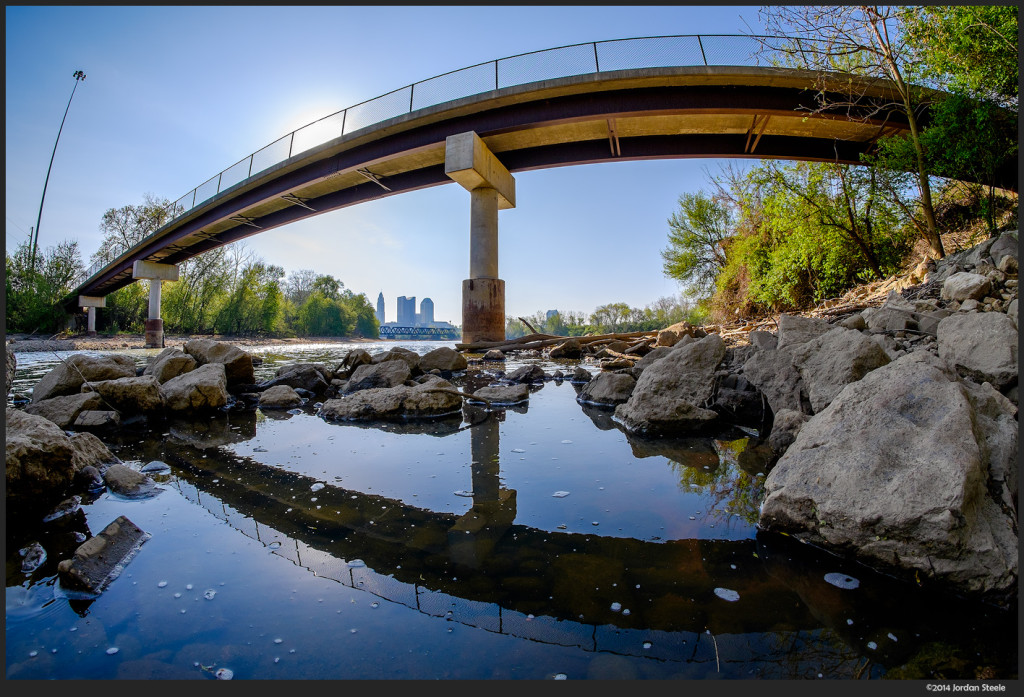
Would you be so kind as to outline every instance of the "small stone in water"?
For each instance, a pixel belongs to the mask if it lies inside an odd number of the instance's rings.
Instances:
[[[157,584],[159,588],[163,588],[167,586],[169,582],[165,581],[161,581]]]
[[[735,602],[740,598],[739,593],[733,590],[719,587],[714,589],[715,595],[729,602]]]
[[[107,655],[113,655],[117,653],[118,653],[119,649],[118,647],[111,647],[106,650]]]
[[[217,592],[213,589],[207,589],[204,593],[204,598],[207,600],[211,600],[215,597],[216,593]]]
[[[283,643],[283,639],[281,638],[276,638],[273,640],[275,644],[279,644]]]
[[[854,621],[851,619],[847,619],[846,621],[848,625],[853,625]]]
[[[215,675],[216,679],[221,680],[231,680],[233,677],[233,671],[229,669],[225,668],[221,668],[216,671]]]
[[[29,656],[31,657],[35,657],[38,655],[38,651],[34,650],[29,652]]]
[[[842,589],[856,589],[859,585],[859,580],[848,575],[837,573],[829,573],[824,576],[824,580],[832,585]]]
[[[562,498],[567,496],[571,493],[568,491],[557,491],[552,494],[552,496],[558,498]]]
[[[180,598],[182,594],[179,592],[175,592],[174,595],[175,598]]]

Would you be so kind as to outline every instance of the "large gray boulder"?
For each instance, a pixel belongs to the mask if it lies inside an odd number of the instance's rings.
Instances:
[[[276,385],[267,389],[260,394],[259,401],[260,408],[281,409],[288,409],[300,406],[302,403],[302,398],[290,385]]]
[[[777,349],[789,348],[805,343],[833,329],[833,325],[823,320],[795,315],[781,314],[778,320]]]
[[[529,386],[521,383],[513,385],[505,385],[487,386],[477,389],[468,401],[472,402],[475,401],[480,402],[484,399],[488,400],[492,406],[509,406],[523,403],[529,399]],[[474,400],[477,397],[482,398]]]
[[[678,346],[680,346],[680,342],[676,342],[673,346],[657,346],[650,351],[634,364],[632,373],[637,376],[653,363],[662,358],[673,350]],[[692,337],[689,339],[692,341]]]
[[[74,449],[69,438],[58,426],[48,419],[8,407],[6,411],[5,443],[6,453],[5,466],[6,500],[9,507],[16,508],[31,506],[44,506],[63,499],[74,478],[75,470],[72,462]]]
[[[451,372],[464,370],[468,367],[468,363],[465,357],[459,352],[449,347],[440,347],[431,351],[420,357],[419,364],[419,369],[424,372],[428,372],[435,369],[445,372]]]
[[[100,593],[119,575],[124,566],[151,536],[140,529],[124,516],[119,516],[97,535],[87,540],[77,548],[72,558],[61,561],[58,565],[58,574],[62,586],[94,593]]]
[[[117,458],[98,437],[90,433],[76,433],[69,438],[73,451],[72,464],[77,472],[87,467],[94,467],[98,468],[110,463],[119,462]]]
[[[389,388],[368,388],[334,399],[328,400],[322,405],[320,413],[325,419],[345,421],[401,420],[408,419],[431,418],[461,412],[462,400],[453,384],[446,381],[438,379],[413,386],[401,385]]]
[[[616,406],[625,402],[630,398],[637,383],[636,379],[632,375],[625,373],[614,373],[602,372],[593,377],[582,389],[576,399],[584,403],[605,406]]]
[[[155,483],[150,477],[121,463],[117,463],[106,469],[103,474],[104,481],[111,491],[116,494],[128,498],[146,498],[153,494],[156,488]]]
[[[531,364],[522,366],[506,375],[505,379],[512,382],[523,383],[535,383],[542,382],[547,376],[542,368],[535,364]]]
[[[149,413],[163,410],[164,404],[160,383],[151,374],[137,377],[129,377],[110,380],[91,382],[82,386],[82,393],[94,392],[98,393],[106,405],[124,414]]]
[[[333,378],[333,373],[324,364],[303,362],[284,365],[277,369],[275,377],[260,384],[260,388],[266,389],[278,386],[287,386],[294,389],[304,389],[316,394],[323,394],[329,387]]]
[[[714,373],[727,352],[724,342],[718,334],[712,334],[672,351],[646,368],[642,373],[628,401],[616,407],[615,417],[629,432],[649,435],[682,434],[699,428],[718,417],[715,412],[704,407],[714,393]]]
[[[144,369],[143,375],[153,376],[158,382],[162,384],[177,376],[195,369],[199,364],[194,357],[174,347],[168,347],[155,357]]]
[[[210,363],[224,365],[225,374],[228,385],[245,384],[251,384],[255,382],[254,369],[251,355],[234,345],[209,339],[191,339],[184,344],[184,351],[194,357],[201,367]]]
[[[877,343],[858,331],[837,327],[805,343],[793,347],[791,354],[800,374],[813,410],[816,414],[824,409],[847,384],[862,379],[867,373],[890,362],[890,358]]]
[[[84,354],[76,354],[71,356],[44,376],[33,388],[32,401],[37,402],[54,397],[79,393],[84,382],[100,381],[136,376],[135,361],[129,356],[121,354],[90,355]]]
[[[1002,313],[993,312],[965,313],[960,312],[943,319],[938,325],[938,346],[939,356],[955,367],[960,374],[982,382],[989,382],[999,389],[1016,384],[1018,376],[1018,334],[1016,326],[1010,317]]]
[[[384,353],[372,356],[372,364],[378,364],[389,361],[399,360],[407,364],[411,372],[415,372],[420,366],[421,356],[414,351],[400,347],[395,347]]]
[[[658,332],[655,346],[660,347],[672,347],[679,343],[683,337],[695,338],[695,332],[696,328],[686,321],[682,321],[663,329]]]
[[[773,412],[777,414],[784,410],[791,410],[810,413],[811,409],[801,374],[795,364],[789,351],[776,349],[763,349],[753,354],[743,365],[743,374],[747,380],[761,391]]]
[[[1015,591],[1018,571],[1015,511],[990,497],[989,487],[998,487],[1016,465],[1016,411],[1008,401],[963,382],[936,357],[925,351],[911,353],[847,386],[826,409],[803,425],[796,439],[769,474],[759,524],[766,529],[785,532],[835,552],[849,554],[867,564],[905,578],[927,579],[964,594],[997,595]]]
[[[67,429],[73,426],[80,413],[86,410],[95,410],[103,408],[99,394],[92,392],[50,398],[34,403],[26,405],[24,412],[49,419],[62,429]]]
[[[941,295],[943,299],[960,302],[970,299],[980,300],[991,291],[991,281],[985,276],[978,274],[966,272],[958,272],[949,276],[943,284]]]
[[[191,371],[169,380],[160,387],[166,409],[172,412],[215,409],[225,406],[228,401],[227,382],[225,365],[220,363],[207,363]]]
[[[578,339],[574,338],[569,338],[563,343],[553,346],[550,350],[549,357],[553,359],[563,358],[566,359],[579,359],[582,355],[583,349]]]
[[[391,388],[404,384],[411,376],[411,369],[408,362],[397,358],[393,358],[375,364],[361,365],[354,370],[345,391],[351,392],[375,388]]]
[[[1004,264],[1004,259],[1008,256],[1016,261],[1018,258],[1018,237],[1015,231],[1002,233],[998,238],[993,241],[988,253],[994,262],[996,266],[1001,268]]]

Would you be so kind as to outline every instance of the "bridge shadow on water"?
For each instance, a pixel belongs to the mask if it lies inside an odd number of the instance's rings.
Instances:
[[[782,536],[756,532],[747,539],[642,539],[541,529],[517,523],[517,491],[503,487],[499,451],[501,422],[528,411],[528,406],[491,412],[468,406],[461,415],[420,423],[332,424],[337,429],[370,429],[447,438],[469,430],[471,481],[466,482],[473,505],[462,515],[411,505],[401,500],[352,489],[266,463],[227,448],[256,437],[257,414],[242,412],[206,420],[171,423],[159,456],[175,468],[169,483],[185,498],[306,571],[431,617],[533,642],[678,665],[680,671],[704,678],[726,671],[734,677],[812,678],[822,671],[830,678],[879,677],[939,647],[962,643],[965,632],[973,637],[979,660],[1014,661],[1006,652],[1006,637],[1015,631],[1003,613],[910,587]],[[687,482],[711,481],[721,458],[707,438],[645,440],[629,436],[629,444],[636,458],[665,457]],[[581,405],[582,411],[600,430],[618,428],[607,410]],[[738,472],[759,483],[753,446],[737,457]],[[831,572],[860,579],[857,590],[842,589],[823,580]],[[735,481],[725,482],[722,497],[757,494],[741,491]],[[935,607],[943,607],[943,623],[934,622]],[[1016,663],[999,668],[1016,675]],[[313,490],[314,497],[292,496]]]

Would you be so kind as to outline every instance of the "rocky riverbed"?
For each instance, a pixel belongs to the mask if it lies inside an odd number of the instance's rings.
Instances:
[[[296,362],[281,366],[271,378],[256,381],[253,354],[240,344],[200,337],[169,345],[141,367],[124,354],[72,355],[35,383],[27,402],[7,410],[7,485],[9,509],[45,514],[100,485],[131,497],[152,483],[146,473],[119,464],[103,441],[139,420],[161,421],[179,415],[286,411],[313,402],[321,420],[344,423],[428,423],[480,409],[483,413],[529,404],[531,390],[551,380],[577,383],[579,404],[599,411],[608,426],[649,442],[701,435],[726,427],[741,427],[757,435],[748,452],[764,459],[766,474],[758,528],[788,535],[913,584],[1006,607],[1015,606],[1018,580],[1017,238],[1008,232],[927,268],[921,283],[890,294],[882,305],[826,319],[782,315],[774,332],[754,331],[740,337],[680,324],[635,342],[568,341],[529,355],[563,360],[565,373],[527,365],[505,372],[502,352],[464,355],[445,346],[422,354],[400,348],[372,353],[353,348],[338,363]],[[84,585],[82,568],[93,568],[97,586],[109,573],[86,542],[61,570],[68,584]]]

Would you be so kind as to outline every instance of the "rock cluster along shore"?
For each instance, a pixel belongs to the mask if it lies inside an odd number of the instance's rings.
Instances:
[[[782,314],[776,332],[752,332],[737,341],[682,323],[630,342],[569,339],[546,350],[548,359],[575,361],[574,372],[549,375],[532,363],[507,373],[499,369],[506,356],[495,349],[471,360],[479,370],[470,378],[466,356],[446,347],[421,356],[399,347],[375,356],[356,348],[332,369],[318,362],[283,365],[271,379],[255,385],[252,355],[230,344],[200,338],[161,352],[141,371],[125,356],[73,356],[38,382],[24,411],[8,409],[7,477],[8,500],[54,501],[67,494],[75,481],[93,481],[103,471],[110,486],[109,453],[94,447],[90,459],[75,453],[87,443],[78,439],[142,415],[151,418],[221,409],[292,409],[316,399],[320,417],[335,421],[404,421],[452,416],[474,402],[491,408],[528,403],[531,391],[549,379],[571,381],[585,410],[606,410],[613,425],[640,439],[695,435],[732,425],[752,426],[760,435],[755,446],[770,454],[759,524],[764,530],[783,532],[904,579],[1004,604],[1015,597],[1017,578],[1017,234],[1013,231],[932,264],[921,284],[890,295],[882,306],[826,320]],[[520,359],[545,355],[535,350],[520,352]],[[462,392],[451,379],[468,385]]]

